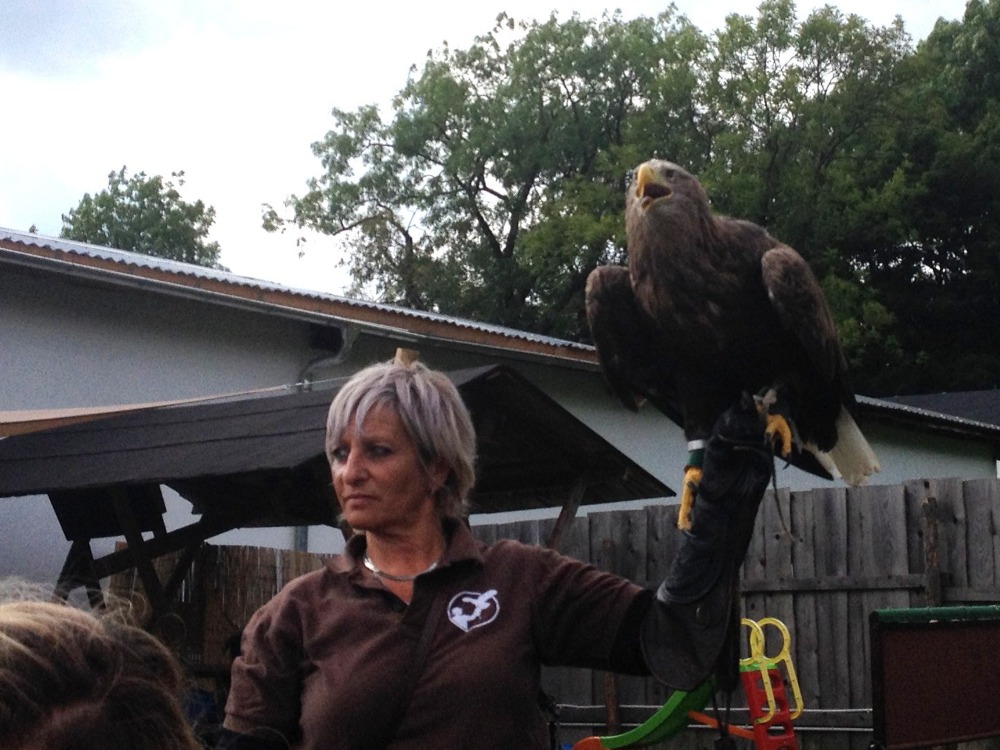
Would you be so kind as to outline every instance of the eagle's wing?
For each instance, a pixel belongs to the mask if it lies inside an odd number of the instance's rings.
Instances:
[[[772,305],[782,325],[796,336],[816,370],[847,404],[853,402],[853,396],[845,379],[846,365],[833,319],[822,290],[815,276],[803,258],[792,248],[780,243],[764,253],[761,262],[762,278]]]
[[[594,343],[604,375],[615,394],[625,406],[635,411],[644,399],[650,401],[654,406],[679,425],[683,425],[683,416],[676,390],[676,372],[672,362],[657,343],[658,335],[652,321],[639,306],[633,292],[628,269],[620,266],[601,266],[592,271],[588,278],[586,288],[586,313]]]
[[[839,406],[829,416],[834,435],[833,445],[823,451],[806,446],[832,474],[842,476],[847,483],[855,485],[863,483],[870,474],[879,470],[879,461],[850,413],[856,401],[847,376],[847,366],[831,313],[818,281],[802,257],[790,247],[779,244],[765,252],[762,258],[762,276],[772,305],[784,327],[796,336],[817,374],[825,383],[815,385],[828,390],[828,397],[839,401]]]

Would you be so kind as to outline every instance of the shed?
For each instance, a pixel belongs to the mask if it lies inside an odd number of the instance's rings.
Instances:
[[[319,383],[314,389],[280,395],[235,397],[219,402],[151,408],[15,436],[0,441],[0,497],[48,494],[66,538],[73,543],[58,583],[63,592],[84,584],[96,599],[100,594],[98,579],[137,565],[156,609],[169,599],[171,585],[178,585],[186,565],[180,564],[165,587],[159,586],[150,560],[170,552],[192,548],[220,532],[254,526],[337,525],[336,503],[324,454],[325,418],[331,399],[345,378]],[[508,366],[498,365],[449,372],[472,413],[478,436],[477,484],[471,499],[475,513],[484,513],[556,506],[571,517],[578,505],[670,496],[675,493]],[[161,485],[169,486],[190,502],[200,518],[196,523],[168,532],[164,529]],[[129,547],[95,559],[91,553],[90,539],[124,535]]]

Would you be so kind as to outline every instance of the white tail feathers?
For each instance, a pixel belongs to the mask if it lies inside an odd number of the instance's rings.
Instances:
[[[827,460],[832,464],[834,477],[843,479],[847,484],[855,486],[864,484],[870,475],[880,470],[879,462],[874,452],[851,415],[846,409],[841,409],[836,422],[838,439],[836,444],[827,454],[817,453],[817,457],[828,469]]]
[[[824,469],[830,474],[833,479],[841,479],[841,473],[833,461],[829,454],[818,449],[818,447],[811,443],[806,443],[802,447],[813,454]]]

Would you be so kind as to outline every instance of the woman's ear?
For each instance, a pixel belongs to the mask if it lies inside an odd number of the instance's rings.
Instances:
[[[444,485],[448,477],[450,470],[446,462],[441,458],[437,458],[428,465],[427,470],[427,474],[431,492],[434,494]]]

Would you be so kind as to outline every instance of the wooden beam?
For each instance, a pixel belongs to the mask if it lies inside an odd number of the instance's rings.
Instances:
[[[419,351],[411,348],[397,347],[394,358],[396,363],[407,365],[411,364],[419,359]]]
[[[103,594],[89,542],[82,540],[76,540],[72,544],[58,578],[54,593],[55,597],[65,600],[73,590],[82,586],[86,588],[90,605],[95,609],[103,609],[105,605]]]
[[[980,603],[1000,603],[1000,590],[980,590],[967,587],[953,587],[949,586],[942,589],[942,603],[946,604],[969,603],[973,602]]]
[[[925,604],[930,607],[940,606],[943,602],[940,559],[939,528],[936,497],[928,496],[921,505],[923,532],[923,550],[925,573]]]
[[[178,558],[173,571],[168,581],[163,587],[163,592],[165,597],[168,601],[172,601],[180,587],[186,574],[198,553],[201,548],[201,543],[197,542],[191,544],[184,548],[182,555]]]
[[[180,550],[194,543],[199,543],[213,536],[239,527],[240,523],[239,519],[203,516],[199,521],[167,533],[144,543],[147,554],[151,559]],[[98,578],[103,578],[133,567],[132,557],[129,549],[125,548],[94,560],[94,568]]]
[[[911,589],[924,589],[926,577],[922,574],[899,574],[875,577],[833,576],[812,578],[745,580],[739,582],[742,594],[781,593],[830,591],[865,591]]]
[[[559,515],[546,542],[546,547],[555,550],[559,549],[563,533],[574,520],[589,485],[589,477],[581,476],[576,482],[571,492],[562,505]]]
[[[126,550],[130,555],[132,563],[137,569],[147,597],[152,607],[151,622],[167,613],[168,603],[145,542],[140,531],[139,526],[131,507],[128,488],[119,486],[111,488],[110,492],[116,516],[128,544]]]

